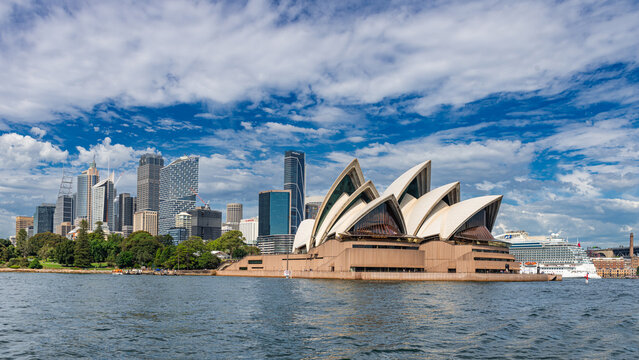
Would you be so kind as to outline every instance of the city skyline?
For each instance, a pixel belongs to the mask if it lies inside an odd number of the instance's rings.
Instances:
[[[144,153],[161,153],[167,164],[185,154],[200,155],[200,195],[219,211],[232,201],[244,204],[245,219],[257,215],[258,192],[281,188],[282,154],[293,148],[306,154],[307,196],[324,195],[339,170],[355,156],[381,192],[393,180],[391,176],[414,163],[429,160],[441,171],[433,178],[433,188],[461,178],[463,196],[505,195],[494,233],[522,229],[534,234],[557,233],[586,245],[624,245],[628,232],[639,230],[639,146],[635,140],[639,134],[639,60],[637,48],[639,5],[631,2],[605,3],[595,7],[573,2],[516,2],[409,4],[401,6],[360,3],[356,12],[338,3],[272,6],[261,2],[233,6],[186,2],[178,9],[158,0],[152,12],[136,3],[120,8],[114,3],[61,5],[48,3],[0,4],[3,33],[0,65],[4,70],[0,94],[0,148],[6,160],[0,166],[0,238],[15,233],[15,216],[33,216],[36,205],[54,203],[63,170],[77,177],[95,158],[101,172],[114,168],[122,177],[116,190],[136,195],[138,160]],[[176,24],[180,18],[209,31],[192,32]],[[94,39],[117,39],[107,44]],[[168,31],[157,33],[158,25]]]

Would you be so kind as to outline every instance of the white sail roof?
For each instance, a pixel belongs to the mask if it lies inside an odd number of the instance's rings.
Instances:
[[[439,210],[426,220],[418,231],[417,236],[426,238],[430,236],[439,235],[440,240],[449,240],[457,231],[465,223],[476,214],[482,210],[492,205],[496,205],[497,210],[502,198],[502,195],[494,196],[486,196],[469,199],[455,204],[451,206],[446,206]],[[497,211],[494,211],[494,214],[490,214],[491,219],[487,219],[487,228],[491,231],[496,215]]]

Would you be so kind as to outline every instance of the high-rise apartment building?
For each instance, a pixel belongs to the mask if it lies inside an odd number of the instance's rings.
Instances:
[[[175,218],[175,228],[184,228],[186,231],[186,238],[188,239],[191,235],[192,219],[192,215],[186,212],[182,212],[178,214],[177,214]]]
[[[259,211],[258,232],[257,245],[264,254],[289,253],[292,251],[293,241],[295,235],[290,233],[291,225],[291,190],[272,190],[259,193]]]
[[[149,233],[154,236],[158,234],[158,213],[155,211],[145,210],[136,212],[134,215],[133,231],[145,231]]]
[[[204,207],[198,207],[186,212],[191,215],[191,227],[190,236],[197,236],[206,241],[209,240],[214,240],[220,237],[222,233],[221,231],[222,225],[221,221],[222,219],[222,215],[221,211],[213,210],[206,206]]]
[[[110,232],[115,230],[115,221],[114,208],[113,208],[115,196],[114,173],[111,173],[107,179],[101,181],[92,187],[92,206],[90,228],[95,230],[98,221],[103,223],[101,228],[108,228]]]
[[[93,186],[99,182],[99,173],[94,160],[90,165],[89,169],[82,172],[82,174],[77,177],[77,189],[75,217],[78,219],[85,219],[90,222],[92,218],[92,192]]]
[[[34,223],[34,219],[33,217],[21,216],[17,216],[16,219],[16,237],[18,236],[18,232],[22,229],[23,229],[27,230],[30,226],[32,227]]]
[[[160,193],[160,171],[164,164],[164,160],[162,156],[158,154],[152,154],[148,153],[141,156],[137,172],[137,207],[138,211],[145,210],[159,211]]]
[[[54,215],[53,224],[55,233],[61,235],[66,235],[61,227],[62,222],[73,222],[74,216],[74,200],[72,195],[59,195],[56,204]]]
[[[305,155],[303,152],[293,151],[285,151],[285,157],[284,161],[285,165],[284,170],[284,189],[291,191],[291,205],[290,209],[291,215],[290,234],[295,234],[300,223],[304,220],[305,210],[305,179]]]
[[[34,235],[40,233],[49,232],[53,232],[54,214],[56,206],[55,204],[50,204],[44,203],[41,205],[36,207],[36,210],[34,216]]]
[[[125,226],[133,226],[133,215],[135,212],[135,197],[131,197],[130,193],[122,193],[118,195],[116,205],[117,203],[117,208],[115,213],[117,220],[115,223],[115,231],[124,231]]]
[[[258,230],[259,220],[258,216],[253,218],[243,219],[240,221],[239,230],[244,235],[245,241],[247,245],[255,246],[257,244]]]
[[[238,203],[227,203],[226,225],[230,227],[231,229],[235,230],[239,230],[239,223],[243,216],[243,208],[242,204]]]
[[[178,213],[187,211],[195,208],[196,196],[198,189],[199,165],[199,156],[183,156],[164,167],[160,171],[159,213],[158,226],[159,234],[163,235],[167,234],[169,229],[174,226],[175,217]]]

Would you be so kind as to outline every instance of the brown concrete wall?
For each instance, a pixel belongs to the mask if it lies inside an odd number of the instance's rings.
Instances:
[[[399,281],[490,281],[513,282],[544,281],[561,280],[561,276],[557,275],[535,274],[488,274],[466,273],[421,273],[399,272],[331,272],[317,271],[303,272],[291,271],[291,278],[321,279],[360,280]],[[276,271],[233,271],[226,270],[217,272],[217,276],[261,277],[266,277],[283,278],[285,273]]]

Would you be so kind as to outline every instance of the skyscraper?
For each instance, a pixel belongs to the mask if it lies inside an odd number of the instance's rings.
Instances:
[[[259,219],[257,245],[264,254],[287,253],[291,253],[295,234],[290,234],[291,224],[291,194],[290,190],[272,190],[259,193]]]
[[[175,221],[175,217],[178,213],[190,210],[195,208],[196,196],[198,189],[199,165],[199,156],[183,156],[173,162],[160,170],[159,215],[158,231],[161,236],[167,234],[169,229],[174,226]]]
[[[90,165],[89,169],[82,172],[77,178],[76,216],[75,217],[79,219],[86,219],[87,221],[91,221],[92,201],[92,187],[99,182],[99,173],[94,160]]]
[[[59,195],[57,200],[54,214],[53,225],[55,233],[62,235],[67,235],[62,230],[60,226],[64,222],[73,222],[74,214],[74,203],[72,195]]]
[[[290,209],[291,215],[290,234],[295,234],[300,223],[304,220],[305,206],[305,155],[303,152],[291,151],[290,150],[285,152],[285,157],[284,161],[285,165],[284,170],[284,189],[291,191],[291,205]]]
[[[115,231],[124,231],[124,226],[133,226],[133,215],[135,211],[135,198],[131,197],[129,193],[122,193],[118,195],[117,208],[115,212],[117,219],[115,226]]]
[[[114,177],[114,173],[111,173],[108,178],[94,185],[92,189],[92,206],[90,228],[95,230],[97,221],[103,222],[102,228],[107,228],[111,231],[115,231],[115,219],[113,206],[115,197]]]
[[[160,171],[164,164],[164,160],[160,154],[149,154],[141,155],[137,172],[137,207],[138,211],[145,210],[159,211],[160,194]]]
[[[53,222],[56,205],[52,204],[43,203],[42,205],[36,207],[36,210],[34,216],[34,229],[33,234],[48,232],[53,232]]]
[[[242,218],[243,214],[243,208],[242,204],[238,203],[228,203],[227,206],[226,225],[230,227],[233,230],[239,230],[239,224]]]
[[[221,236],[221,232],[222,222],[221,224],[222,215],[221,211],[212,210],[207,206],[203,207],[198,207],[186,212],[191,215],[191,223],[190,236],[197,236],[205,240],[215,240]]]

